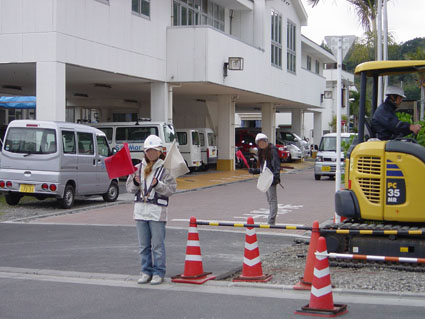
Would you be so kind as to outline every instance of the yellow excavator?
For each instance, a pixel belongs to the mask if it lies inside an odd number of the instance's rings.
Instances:
[[[347,219],[341,224],[329,226],[329,228],[349,230],[345,233],[322,233],[327,239],[328,251],[392,256],[413,257],[425,257],[425,148],[410,139],[401,139],[382,141],[376,139],[369,120],[366,116],[366,93],[367,79],[372,78],[372,116],[377,107],[378,76],[395,75],[409,73],[425,73],[425,61],[375,61],[362,63],[356,67],[355,74],[360,75],[360,95],[358,139],[350,148],[345,164],[345,189],[335,192],[335,209],[337,214]],[[361,229],[377,233],[384,230],[395,235],[370,236],[361,234],[353,229]]]

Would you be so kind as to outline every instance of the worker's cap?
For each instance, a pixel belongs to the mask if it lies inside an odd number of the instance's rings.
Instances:
[[[395,86],[388,86],[386,90],[385,95],[395,95],[402,96],[400,97],[406,98],[405,93],[404,95],[404,90],[402,88]]]
[[[258,133],[256,136],[255,141],[257,143],[261,140],[269,141],[268,140],[268,139],[267,135],[266,135],[262,133]]]

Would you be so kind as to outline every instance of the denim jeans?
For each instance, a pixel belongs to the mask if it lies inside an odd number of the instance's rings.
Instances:
[[[136,223],[141,259],[141,271],[148,275],[158,275],[163,278],[165,276],[166,266],[165,243],[165,222],[159,221],[153,221],[137,220]]]
[[[271,185],[269,189],[268,189],[266,193],[267,199],[269,206],[269,211],[270,209],[268,220],[268,224],[273,225],[275,224],[278,210],[277,195],[277,185]]]

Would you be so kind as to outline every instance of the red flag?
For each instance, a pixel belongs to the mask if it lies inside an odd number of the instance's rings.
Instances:
[[[110,179],[117,178],[123,176],[129,175],[134,173],[137,169],[133,166],[129,150],[127,143],[124,143],[122,149],[112,156],[108,157],[104,160],[107,172]]]

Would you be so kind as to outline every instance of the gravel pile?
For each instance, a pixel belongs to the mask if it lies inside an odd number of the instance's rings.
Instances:
[[[330,270],[332,283],[335,288],[352,289],[363,289],[376,291],[393,292],[425,293],[425,273],[422,267],[421,271],[409,271],[385,268],[379,265],[368,264],[361,267],[356,266],[348,267],[332,266],[332,260],[330,260],[331,264]],[[295,245],[285,247],[278,251],[268,255],[261,256],[263,269],[263,273],[268,274],[272,274],[272,279],[269,283],[273,284],[290,285],[294,285],[303,277],[308,248],[308,244],[293,244]]]

